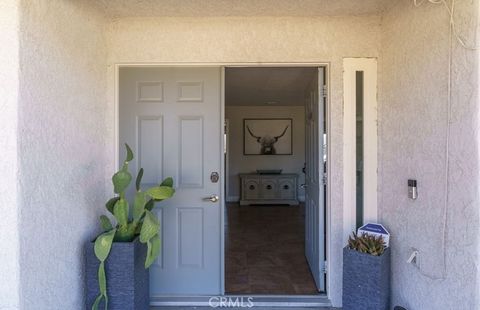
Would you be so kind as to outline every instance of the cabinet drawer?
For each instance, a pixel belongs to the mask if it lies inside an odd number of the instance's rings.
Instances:
[[[267,179],[262,179],[260,183],[261,185],[261,198],[264,199],[275,199],[278,195],[278,183],[276,179],[270,178],[265,178]]]
[[[296,199],[296,183],[294,179],[282,179],[280,180],[279,181],[279,198],[282,199]]]
[[[250,179],[246,179],[244,180],[243,181],[242,187],[243,193],[243,199],[247,200],[251,200],[260,199],[260,184],[259,180]]]

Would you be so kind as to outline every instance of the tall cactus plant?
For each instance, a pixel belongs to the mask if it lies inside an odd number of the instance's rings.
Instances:
[[[139,237],[140,242],[147,245],[147,255],[145,263],[145,268],[149,268],[159,254],[161,246],[158,233],[160,224],[155,215],[151,212],[157,202],[165,200],[173,196],[175,191],[173,188],[173,178],[166,178],[159,186],[151,187],[143,192],[140,186],[143,173],[143,167],[139,171],[135,181],[136,191],[133,201],[133,207],[131,211],[126,196],[126,191],[132,180],[132,176],[127,167],[134,157],[132,150],[126,143],[126,158],[121,169],[113,175],[112,180],[114,188],[115,197],[111,198],[106,204],[106,208],[114,217],[117,223],[113,225],[108,217],[104,215],[100,216],[100,221],[103,232],[96,239],[94,245],[94,252],[100,263],[98,271],[98,277],[100,292],[93,305],[91,310],[97,310],[100,303],[104,298],[105,310],[108,310],[108,297],[106,285],[105,262],[110,252],[113,242],[131,242],[137,237]]]

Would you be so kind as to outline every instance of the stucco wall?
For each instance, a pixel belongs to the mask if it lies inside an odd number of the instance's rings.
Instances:
[[[343,183],[342,178],[342,113],[342,57],[377,57],[379,52],[380,32],[380,18],[376,16],[355,17],[214,17],[196,18],[192,17],[162,18],[128,18],[113,20],[107,27],[108,57],[108,108],[107,121],[110,130],[107,139],[112,159],[115,153],[114,136],[114,92],[115,78],[114,65],[122,63],[208,62],[253,62],[330,62],[330,135],[330,157],[333,173],[330,178],[332,212],[328,214],[332,226],[336,228],[329,232],[332,238],[332,251],[329,255],[330,284],[329,291],[334,305],[341,305],[342,227],[343,223],[342,194]],[[110,166],[110,171],[114,171],[114,167]]]
[[[455,41],[453,47],[451,103],[449,105],[449,17],[442,5],[425,4],[415,9],[411,0],[401,0],[383,16],[382,31],[381,68],[379,114],[379,204],[380,218],[388,227],[392,235],[392,284],[393,304],[405,306],[408,310],[449,309],[480,309],[479,294],[479,163],[478,51],[474,52],[465,50]],[[458,31],[470,41],[474,43],[478,14],[478,1],[457,1],[457,12],[455,16]],[[415,201],[407,199],[407,181],[410,177],[418,180],[419,198]],[[411,248],[419,249],[418,268],[405,262],[411,253]]]
[[[106,136],[105,125],[106,51],[103,31],[104,21],[97,11],[88,7],[86,1],[57,0],[53,1],[22,1],[20,37],[20,96],[18,128],[19,134],[19,171],[20,221],[21,309],[84,309],[83,272],[83,245],[99,229],[97,215],[102,210],[105,199]]]
[[[17,126],[18,100],[19,35],[18,30],[19,16],[17,0],[5,0],[0,2],[0,48],[0,85],[0,145],[2,149],[2,159],[0,163],[0,207],[2,219],[0,226],[0,279],[0,309],[19,309],[19,290],[20,286],[19,269],[19,252],[18,199],[17,190],[18,178]]]
[[[240,199],[240,184],[239,173],[251,173],[256,171],[256,169],[282,169],[284,173],[294,173],[298,174],[298,185],[303,184],[305,179],[302,171],[305,161],[305,106],[227,106],[225,112],[225,118],[229,120],[229,144],[228,167],[229,187],[227,199],[236,200]],[[292,138],[293,148],[293,155],[264,156],[249,156],[243,155],[244,124],[242,120],[246,118],[292,118],[293,134]],[[300,199],[304,200],[305,196],[304,190],[298,186],[297,190]]]
[[[441,7],[429,4],[415,10],[410,0],[400,0],[382,17],[280,17],[126,18],[109,21],[104,35],[104,19],[84,1],[22,1],[20,32],[15,31],[18,26],[17,0],[2,0],[0,4],[0,46],[12,47],[0,50],[0,97],[1,145],[5,148],[0,170],[2,177],[0,192],[3,222],[8,221],[11,228],[0,235],[1,260],[0,308],[17,309],[20,298],[22,309],[77,309],[83,307],[82,243],[92,236],[105,198],[105,177],[114,171],[115,78],[114,65],[120,63],[211,62],[330,62],[330,160],[334,174],[330,175],[331,203],[330,226],[339,228],[330,232],[332,239],[329,261],[330,293],[334,305],[341,304],[342,192],[343,185],[342,144],[343,112],[342,57],[377,57],[382,44],[379,74],[379,217],[393,233],[393,302],[411,309],[479,309],[478,235],[479,221],[478,80],[478,53],[466,51],[455,43],[453,51],[452,100],[448,120],[448,17]],[[469,39],[473,37],[478,14],[478,1],[457,1],[458,30]],[[406,198],[406,178],[418,178],[420,197],[415,203]],[[420,249],[419,269],[405,263],[411,247]],[[22,230],[19,241],[16,233],[19,226]],[[18,33],[21,37],[18,55]],[[18,298],[20,278],[22,289]],[[18,78],[18,63],[22,72]]]

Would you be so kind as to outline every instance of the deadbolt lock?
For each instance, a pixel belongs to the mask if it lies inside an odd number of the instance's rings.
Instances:
[[[210,176],[210,179],[212,183],[218,183],[219,179],[219,173],[217,172],[212,172]]]

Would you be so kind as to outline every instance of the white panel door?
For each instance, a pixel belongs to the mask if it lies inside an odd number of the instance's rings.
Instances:
[[[319,68],[318,78],[311,84],[309,93],[306,100],[306,142],[305,197],[305,253],[309,266],[317,287],[318,291],[325,291],[324,255],[325,251],[324,246],[325,239],[324,204],[324,184],[323,179],[325,166],[324,159],[324,112],[324,98],[323,94],[324,76],[324,68]]]
[[[142,187],[150,186],[169,176],[174,177],[176,193],[172,199],[158,204],[154,210],[158,215],[161,225],[162,253],[150,269],[151,297],[170,295],[198,295],[221,294],[221,199],[213,202],[205,198],[214,195],[219,196],[221,192],[220,181],[215,183],[210,180],[211,172],[217,172],[221,177],[221,133],[220,68],[149,67],[141,68],[126,67],[119,70],[119,136],[120,154],[123,154],[123,143],[128,143],[136,153],[136,159],[131,165],[131,169],[135,174],[141,166],[145,171]]]

